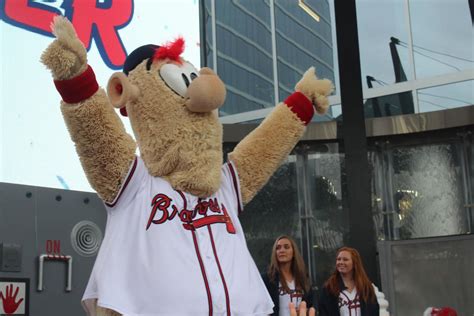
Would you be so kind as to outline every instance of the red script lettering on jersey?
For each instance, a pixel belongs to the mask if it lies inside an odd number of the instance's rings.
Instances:
[[[219,204],[217,198],[206,200],[199,200],[193,210],[188,210],[184,208],[180,210],[172,203],[173,200],[165,194],[159,193],[154,196],[151,203],[152,209],[147,223],[146,230],[150,228],[151,224],[159,225],[174,219],[177,214],[183,223],[183,227],[187,230],[194,230],[204,226],[206,226],[218,223],[224,223],[228,232],[235,235],[235,228],[225,206],[223,204]],[[201,218],[195,219],[198,214],[202,216]],[[211,215],[208,214],[210,211]]]

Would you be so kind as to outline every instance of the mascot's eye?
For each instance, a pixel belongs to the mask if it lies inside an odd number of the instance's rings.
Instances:
[[[187,78],[185,74],[182,74],[183,81],[185,82],[186,87],[189,87],[190,82],[188,78]]]
[[[174,92],[183,97],[185,96],[187,89],[193,79],[194,80],[198,75],[196,68],[191,64],[187,62],[184,62],[183,65],[170,64],[166,64],[161,67],[159,72],[161,77],[168,87],[174,91]]]

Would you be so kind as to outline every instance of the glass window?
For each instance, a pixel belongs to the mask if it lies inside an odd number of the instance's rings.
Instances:
[[[274,106],[293,92],[296,84],[309,67],[314,66],[318,77],[337,81],[337,65],[334,66],[335,52],[333,41],[335,27],[333,21],[334,12],[332,3],[317,0],[291,1],[282,0],[260,1],[247,0],[239,1],[226,1],[204,0],[205,8],[205,22],[207,26],[212,16],[212,6],[215,5],[215,23],[217,55],[213,56],[209,48],[205,48],[207,65],[213,65],[213,58],[217,58],[217,71],[227,86],[227,96],[225,104],[220,110],[220,115],[226,123],[225,116],[247,112],[255,111],[255,119],[262,119],[265,115],[260,110]],[[332,119],[332,114],[329,110],[328,115],[315,117],[314,121],[326,121]],[[211,45],[212,29],[206,28],[206,45]],[[247,116],[237,118],[238,122],[246,121]],[[236,122],[231,117],[227,121]],[[274,86],[278,81],[278,87]]]
[[[408,114],[415,113],[413,97],[411,91],[396,94],[384,95],[379,97],[368,99],[364,101],[364,112],[366,118],[389,116],[395,115]]]
[[[413,79],[412,72],[409,61],[409,55],[406,49],[400,49],[395,43],[399,40],[405,42],[409,41],[407,18],[404,11],[405,6],[404,1],[388,1],[364,0],[362,1],[356,1],[359,45],[363,88],[370,88],[378,86],[376,80],[391,84]]]
[[[469,233],[469,211],[465,207],[465,192],[467,188],[463,186],[465,175],[465,163],[460,155],[463,146],[461,142],[389,148],[391,147],[384,145],[379,153],[372,156],[374,189],[374,206],[379,212],[376,218],[379,228],[384,227],[385,236],[380,238],[397,239],[407,239],[462,234]]]
[[[423,89],[417,91],[420,112],[425,112],[449,109],[449,108],[453,108],[472,105],[474,104],[474,79],[469,81],[466,81]]]
[[[284,164],[278,169],[265,186],[251,202],[245,206],[245,210],[240,216],[240,220],[244,229],[248,247],[260,271],[264,272],[268,267],[270,260],[273,243],[277,237],[284,234],[293,237],[301,246],[301,231],[300,218],[298,208],[298,199],[295,156],[290,156]]]
[[[203,21],[201,21],[202,25],[202,30],[204,33],[201,38],[204,38],[205,42],[200,44],[205,48],[204,55],[205,63],[208,68],[214,69],[214,63],[213,54],[214,46],[213,48],[214,43],[212,34],[213,34],[212,14],[211,9],[211,0],[204,0],[203,12],[202,13]],[[200,65],[203,66],[205,65]]]
[[[276,35],[276,51],[278,63],[278,75],[280,99],[283,100],[294,91],[294,87],[304,73],[309,67],[314,66],[319,77],[323,78],[327,78],[334,81],[333,52],[330,10],[328,5],[322,5],[321,1],[304,1],[306,12],[302,7],[297,4],[297,1],[292,2],[284,0],[275,0],[274,3]]]
[[[333,118],[337,120],[338,119],[342,119],[342,108],[341,103],[339,103],[331,105],[328,111]]]
[[[334,269],[336,250],[343,246],[346,236],[349,229],[347,212],[344,211],[343,204],[344,192],[341,180],[344,162],[344,154],[339,153],[339,145],[335,143],[333,144],[323,144],[316,146],[309,150],[307,165],[307,175],[308,173],[307,188],[311,201],[309,219],[310,226],[308,237],[310,250],[308,263],[315,285],[319,287],[325,282]]]
[[[465,0],[437,0],[427,1],[413,0],[409,2],[411,22],[411,27],[416,76],[418,78],[426,77],[462,71],[468,69],[474,69],[474,42],[471,12],[472,8],[469,7],[469,1]],[[401,46],[406,48],[406,43],[401,43]]]
[[[221,116],[255,110],[275,105],[274,94],[272,54],[272,45],[270,15],[270,9],[267,2],[246,0],[244,1],[215,1],[216,19],[217,67],[217,72],[226,85],[227,95],[225,105],[219,109]]]
[[[473,79],[472,71],[474,67],[474,47],[472,21],[468,0],[460,0],[446,1],[442,0],[426,1],[415,0],[393,1],[381,1],[366,0],[357,2],[357,13],[362,79],[365,97],[371,97],[366,88],[373,89],[377,96],[401,92],[405,101],[401,107],[395,104],[402,111],[384,111],[384,107],[376,104],[391,96],[374,98],[370,102],[366,117],[413,113],[439,110],[473,104],[472,83],[466,83]],[[393,85],[405,81],[412,81],[404,85]],[[417,96],[414,100],[410,93]],[[421,87],[424,91],[415,91]],[[450,77],[442,76],[450,73]]]

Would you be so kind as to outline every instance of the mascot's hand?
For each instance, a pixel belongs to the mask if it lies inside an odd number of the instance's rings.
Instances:
[[[321,80],[317,78],[314,67],[310,67],[304,74],[301,80],[297,83],[294,90],[303,93],[312,103],[315,107],[317,113],[322,114],[326,113],[329,106],[329,102],[327,97],[330,95],[333,90],[333,86],[330,80],[326,79]]]
[[[64,80],[73,78],[85,71],[87,68],[87,55],[85,47],[79,39],[72,24],[64,17],[57,15],[54,19],[51,25],[52,30],[56,38],[47,48],[43,53],[41,57],[41,62],[51,71],[52,75],[55,80]]]

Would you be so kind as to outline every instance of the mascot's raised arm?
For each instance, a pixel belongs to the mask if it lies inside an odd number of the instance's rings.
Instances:
[[[107,94],[98,86],[92,69],[87,62],[86,51],[68,20],[59,16],[54,19],[53,30],[56,38],[43,53],[41,60],[51,72],[57,89],[62,97],[61,110],[88,180],[106,205],[108,218],[105,235],[82,301],[90,315],[263,315],[272,313],[272,303],[255,264],[248,251],[238,216],[243,206],[251,200],[285,159],[302,135],[314,112],[324,113],[328,105],[327,97],[333,88],[329,80],[318,80],[311,67],[295,87],[295,92],[273,110],[260,126],[240,142],[224,164],[222,148],[222,127],[216,111],[225,101],[225,85],[209,67],[199,70],[181,57],[185,43],[181,38],[164,46],[146,45],[135,50],[126,59],[123,72],[112,74],[107,86]],[[136,141],[127,133],[114,108],[129,118]],[[140,152],[139,158],[135,154],[137,144]]]

